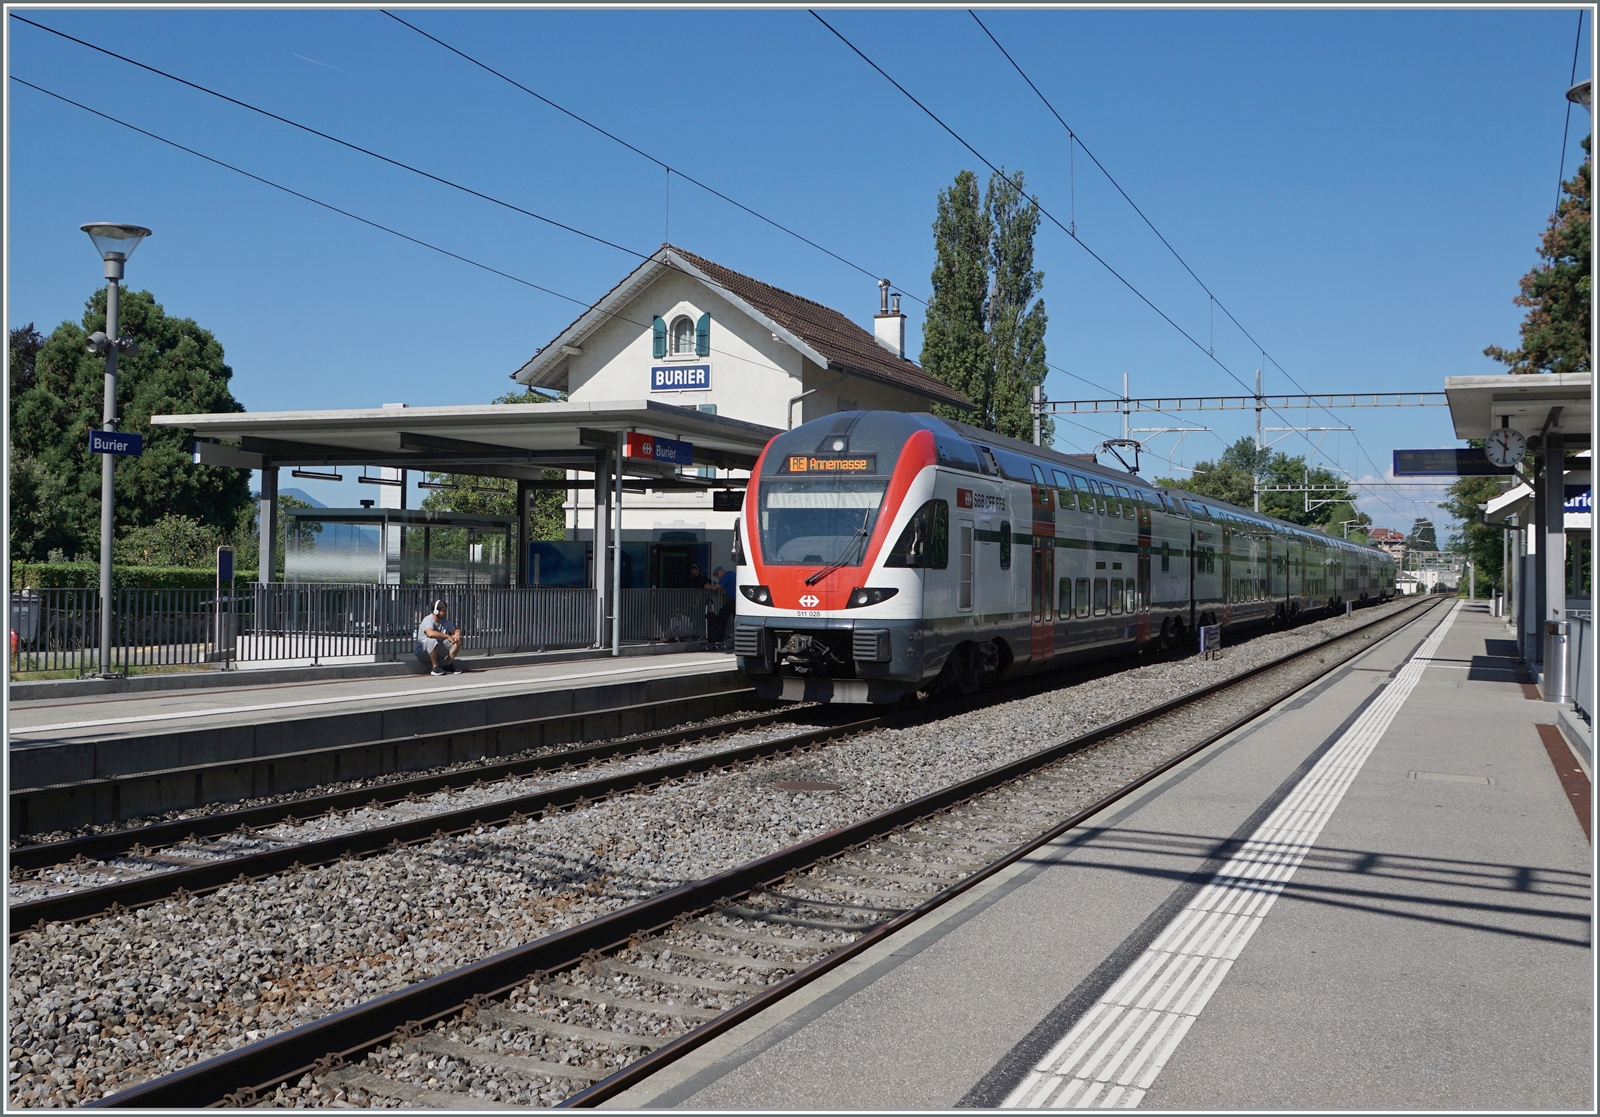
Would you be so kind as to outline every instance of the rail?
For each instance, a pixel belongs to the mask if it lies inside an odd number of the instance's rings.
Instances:
[[[393,661],[413,655],[417,625],[438,597],[449,601],[451,616],[466,636],[465,653],[492,655],[586,647],[596,644],[594,590],[553,587],[491,587],[468,585],[407,586],[307,583],[253,583],[233,589],[116,589],[110,664],[116,674],[155,667],[253,664],[314,665],[331,661]],[[98,670],[101,599],[92,587],[11,591],[11,670],[26,673]],[[678,589],[627,589],[620,596],[621,641],[631,645],[706,639],[708,618],[723,602],[721,591]]]
[[[938,813],[1087,748],[1314,654],[1320,680],[1372,646],[1362,635],[1375,626],[1399,619],[1395,632],[1433,611],[1434,599],[1329,638],[926,795],[704,879],[673,887],[639,902],[293,1028],[91,1102],[92,1108],[159,1108],[254,1104],[276,1084],[312,1071],[330,1069],[393,1039],[414,1035],[430,1024],[507,993],[536,973],[551,973],[618,947],[642,935]],[[1042,845],[1269,710],[1286,695],[1277,693],[1269,701],[1254,703],[1194,745],[931,898],[877,926],[848,945],[561,1104],[571,1107],[596,1105],[669,1062],[731,1028]],[[627,776],[641,786],[670,776],[660,769]],[[785,753],[816,742],[793,738],[766,746]],[[475,828],[469,821],[440,817],[438,830]],[[1354,645],[1328,657],[1331,646],[1354,638]],[[1306,689],[1313,681],[1297,681],[1287,693]],[[833,727],[834,734],[859,729],[859,725]]]

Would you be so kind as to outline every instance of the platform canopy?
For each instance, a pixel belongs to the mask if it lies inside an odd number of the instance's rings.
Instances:
[[[693,465],[750,471],[766,444],[779,429],[650,400],[605,402],[416,407],[392,406],[368,409],[161,415],[151,417],[152,426],[193,430],[200,463],[255,469],[282,466],[367,466],[455,473],[536,481],[549,469],[605,470],[606,453],[615,451],[619,433],[635,432],[692,443]],[[626,458],[623,472],[648,477],[662,475],[663,467]]]
[[[1547,374],[1467,376],[1446,377],[1445,389],[1457,438],[1483,439],[1506,422],[1528,439],[1536,438],[1549,430],[1560,430],[1569,449],[1589,443],[1591,432],[1590,405],[1592,377],[1587,373],[1571,374]]]

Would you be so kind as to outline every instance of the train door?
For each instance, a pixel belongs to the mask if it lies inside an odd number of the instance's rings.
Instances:
[[[1135,605],[1137,639],[1142,643],[1151,639],[1151,605],[1152,511],[1150,494],[1140,490],[1137,502],[1137,541]]]
[[[958,577],[957,610],[962,613],[971,613],[974,609],[974,541],[975,533],[974,522],[969,519],[960,519],[958,523]]]
[[[1235,594],[1232,571],[1232,558],[1231,549],[1232,531],[1230,523],[1224,522],[1221,526],[1221,574],[1222,600],[1221,623],[1226,625],[1231,623],[1231,609]]]
[[[1051,659],[1055,653],[1053,605],[1054,589],[1054,551],[1055,519],[1052,495],[1038,466],[1033,466],[1038,483],[1032,487],[1032,532],[1033,536],[1031,582],[1031,658],[1035,662]]]

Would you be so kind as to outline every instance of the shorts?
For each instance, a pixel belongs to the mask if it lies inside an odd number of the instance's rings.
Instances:
[[[424,637],[418,640],[416,648],[416,656],[424,662],[432,662],[432,651],[442,645],[448,645],[448,641]]]

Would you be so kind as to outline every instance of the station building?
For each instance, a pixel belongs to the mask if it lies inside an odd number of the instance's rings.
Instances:
[[[517,369],[512,378],[529,388],[565,393],[571,403],[592,404],[649,399],[780,430],[835,412],[866,409],[924,412],[934,404],[971,407],[967,398],[926,373],[905,354],[905,317],[886,280],[880,282],[870,331],[844,313],[733,270],[667,243]],[[620,517],[627,583],[641,585],[679,580],[690,561],[707,574],[717,565],[729,565],[737,500],[748,472],[700,465],[694,471],[713,485],[697,490],[659,487],[628,497]],[[565,505],[569,544],[590,545],[594,535],[594,491],[575,480]],[[565,570],[587,567],[580,556],[550,555]]]

